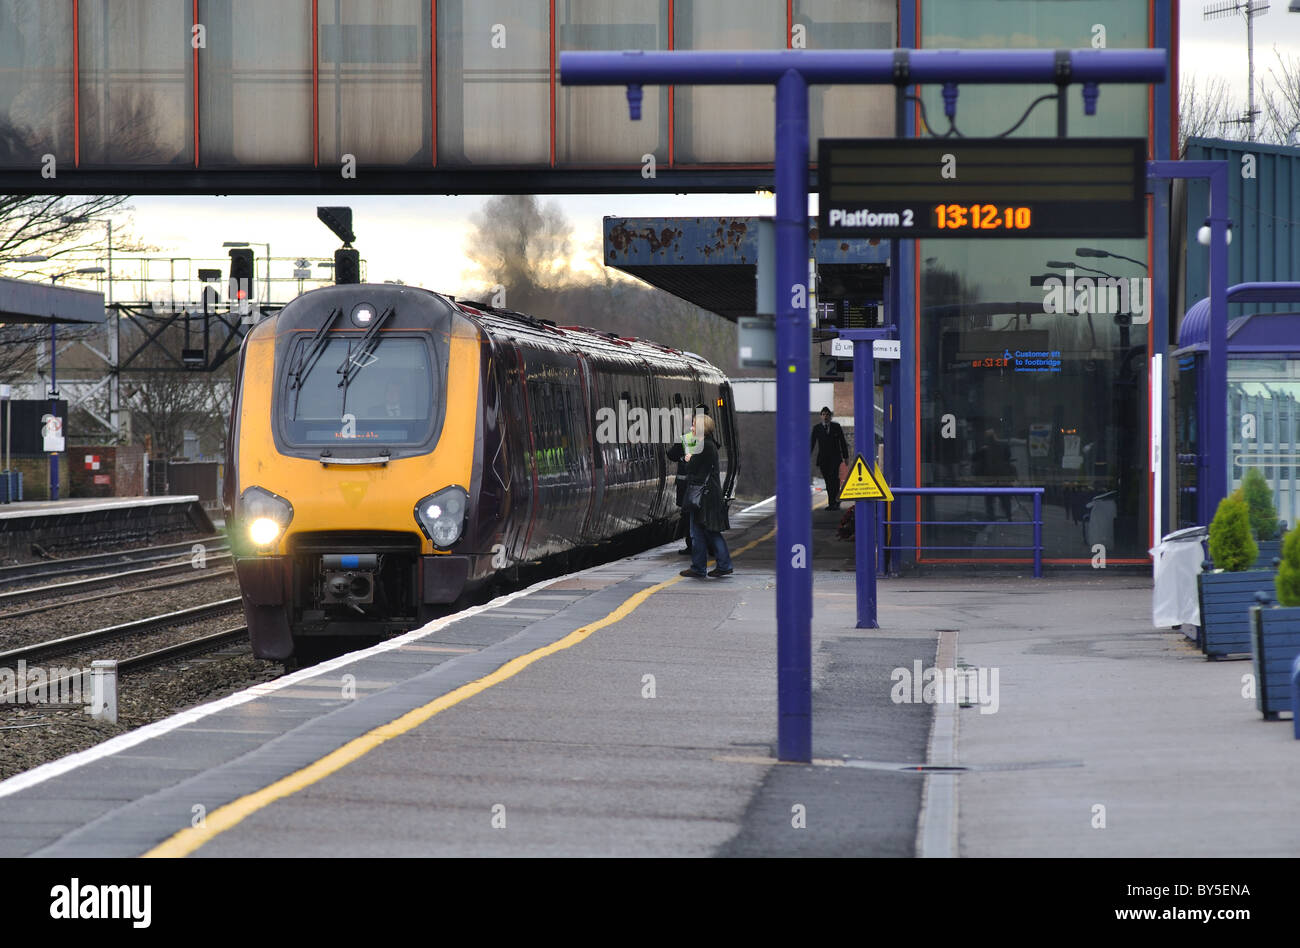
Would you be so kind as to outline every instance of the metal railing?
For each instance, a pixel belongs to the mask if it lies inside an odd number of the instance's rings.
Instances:
[[[905,497],[946,496],[978,496],[987,498],[1003,496],[1031,495],[1033,503],[1033,516],[1031,520],[984,521],[962,520],[925,520],[917,519],[895,520],[877,517],[877,546],[880,570],[884,571],[888,565],[885,556],[886,551],[918,550],[1015,551],[1033,553],[1033,574],[1035,578],[1042,578],[1042,499],[1045,489],[1041,487],[941,488],[933,487],[917,488],[891,487],[897,501]],[[1006,523],[1010,525],[1033,525],[1033,545],[1029,546],[928,545],[921,543],[921,526],[952,526],[963,527],[991,525],[995,523]],[[885,544],[885,526],[894,527],[914,526],[917,530],[916,542],[903,544]],[[899,507],[897,502],[890,508]]]

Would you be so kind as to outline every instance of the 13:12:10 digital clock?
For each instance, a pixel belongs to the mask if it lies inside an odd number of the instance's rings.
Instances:
[[[932,208],[932,219],[939,230],[983,229],[1026,230],[1030,228],[1032,223],[1031,209],[1027,207],[1005,207],[993,204],[967,204],[936,204]]]

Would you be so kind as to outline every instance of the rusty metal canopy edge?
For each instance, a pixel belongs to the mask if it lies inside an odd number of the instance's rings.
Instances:
[[[85,325],[103,324],[106,319],[103,293],[69,287],[52,286],[46,283],[0,277],[0,323],[35,324],[66,323]]]
[[[603,219],[604,263],[730,320],[755,312],[755,269],[758,253],[758,217],[643,218],[607,217]],[[816,219],[809,217],[809,233],[823,288],[835,295],[882,298],[889,257],[889,241],[860,239],[818,239]]]

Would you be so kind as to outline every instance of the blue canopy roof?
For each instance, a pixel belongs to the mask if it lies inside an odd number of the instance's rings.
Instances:
[[[1239,352],[1290,352],[1300,355],[1300,312],[1294,313],[1256,313],[1238,317],[1229,321],[1228,330],[1229,350]],[[1226,295],[1229,303],[1300,303],[1300,283],[1242,283],[1229,288]],[[1207,347],[1209,320],[1209,298],[1203,298],[1189,308],[1179,328],[1178,339],[1179,350],[1203,350]]]

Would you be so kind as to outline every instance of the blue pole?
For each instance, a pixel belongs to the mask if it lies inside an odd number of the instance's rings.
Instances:
[[[1148,161],[1148,178],[1208,178],[1210,194],[1209,216],[1211,229],[1209,299],[1208,353],[1205,358],[1205,384],[1197,387],[1198,416],[1202,421],[1197,463],[1197,510],[1202,525],[1210,522],[1220,500],[1227,496],[1228,442],[1227,401],[1227,305],[1228,257],[1226,239],[1228,204],[1228,171],[1226,161]]]
[[[855,539],[857,628],[878,628],[875,547],[876,515],[876,500],[856,500],[855,505]],[[870,465],[875,461],[873,376],[874,364],[873,343],[870,339],[854,338],[854,384],[853,388],[855,445],[856,452]]]
[[[889,505],[883,501],[877,511],[876,547],[877,551],[876,562],[877,576],[887,573],[888,565],[886,559],[887,554],[886,547],[885,520],[888,519]]]
[[[1227,496],[1229,452],[1227,414],[1227,324],[1228,252],[1226,238],[1228,212],[1227,162],[1216,162],[1210,177],[1210,316],[1208,336],[1208,403],[1210,410],[1206,423],[1207,478],[1204,487],[1205,524],[1212,517],[1220,500]]]
[[[810,411],[810,327],[808,303],[808,87],[802,76],[792,68],[777,81],[774,177],[776,192],[775,236],[776,250],[777,448],[777,546],[776,550],[778,658],[778,758],[787,761],[810,761],[812,756],[811,645],[812,588],[812,540],[807,443]]]
[[[1041,492],[1035,492],[1033,496],[1034,540],[1034,578],[1042,578],[1042,496]]]
[[[50,378],[51,392],[51,418],[57,418],[56,349],[56,323],[51,322],[50,334],[51,338],[51,374]],[[59,500],[59,484],[58,453],[50,453],[49,460],[50,494],[49,500]]]

